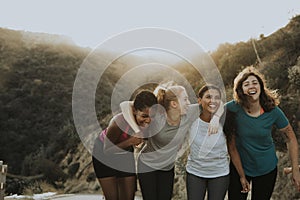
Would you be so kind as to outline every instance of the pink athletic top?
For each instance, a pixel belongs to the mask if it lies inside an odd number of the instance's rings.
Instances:
[[[121,142],[127,140],[129,137],[129,135],[127,134],[129,130],[130,126],[128,125],[125,130],[121,135],[118,142]],[[100,141],[104,142],[104,138],[106,137],[107,133],[107,128],[105,128],[99,135],[99,137]]]

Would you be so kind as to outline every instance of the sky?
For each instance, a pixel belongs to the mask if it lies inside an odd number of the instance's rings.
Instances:
[[[28,0],[24,1],[12,0],[0,0],[0,27],[16,30],[63,35],[70,37],[78,46],[94,48],[106,40],[125,31],[145,27],[154,27],[170,29],[181,33],[195,41],[206,51],[211,51],[216,50],[219,45],[227,42],[232,43],[243,41],[247,41],[252,38],[259,38],[260,33],[267,36],[286,25],[293,16],[300,14],[300,4],[299,0],[253,0],[249,1],[237,0],[190,0],[183,1],[181,0],[153,0],[149,1],[143,0],[87,0],[83,1],[65,0]]]

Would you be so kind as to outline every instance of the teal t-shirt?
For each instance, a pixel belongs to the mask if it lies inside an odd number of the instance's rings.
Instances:
[[[248,115],[241,106],[234,101],[231,101],[225,104],[229,111],[236,113],[237,134],[236,137],[236,146],[240,155],[244,170],[246,175],[254,177],[258,176],[263,175],[275,169],[278,159],[276,155],[275,146],[272,137],[272,126],[275,125],[279,129],[286,127],[289,123],[285,115],[280,108],[276,106],[276,107],[269,112],[265,112],[261,115],[257,117],[253,117]]]

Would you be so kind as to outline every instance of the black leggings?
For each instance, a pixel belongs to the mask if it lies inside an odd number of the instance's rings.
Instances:
[[[188,200],[204,200],[207,189],[208,195],[208,199],[211,200],[224,200],[228,188],[229,182],[229,175],[213,178],[204,178],[196,176],[187,172],[187,180],[186,178],[187,192]]]
[[[252,183],[251,190],[251,199],[254,200],[268,200],[271,198],[275,184],[277,175],[277,166],[275,169],[268,173],[267,174],[255,177],[246,176],[247,180]],[[248,195],[248,193],[241,193],[242,187],[240,182],[240,178],[235,168],[231,162],[230,167],[230,181],[228,193],[229,200],[246,200]]]
[[[139,184],[140,184],[143,200],[171,200],[173,192],[174,174],[174,168],[168,171],[158,170],[153,170],[144,164],[140,161],[139,160],[138,167],[138,168],[142,170],[139,171],[145,171],[146,167],[148,172],[142,173],[138,173]]]

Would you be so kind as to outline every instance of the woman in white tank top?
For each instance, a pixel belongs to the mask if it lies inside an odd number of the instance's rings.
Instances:
[[[220,125],[216,134],[209,134],[208,131],[210,122],[213,116],[217,111],[221,103],[221,92],[219,88],[213,85],[205,85],[198,91],[198,102],[201,108],[201,113],[198,119],[195,120],[191,127],[190,132],[190,154],[189,154],[186,168],[187,174],[186,182],[188,199],[191,200],[203,200],[207,191],[208,200],[224,200],[229,184],[229,154],[233,158],[233,162],[239,170],[241,181],[245,188],[245,190],[249,190],[249,185],[244,174],[239,156],[235,148],[230,146],[228,155],[228,152],[226,142],[226,137],[223,131],[223,127]]]

